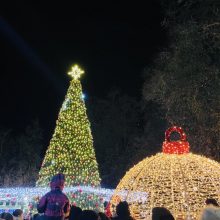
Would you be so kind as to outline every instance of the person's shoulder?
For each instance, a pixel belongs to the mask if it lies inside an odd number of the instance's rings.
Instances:
[[[220,220],[220,208],[212,206],[208,206],[202,210],[201,217],[200,219],[213,219],[213,218],[217,220]]]
[[[67,195],[65,193],[64,195],[67,201],[69,201],[69,199]]]
[[[50,191],[48,192],[44,195],[46,197],[52,194],[52,191]]]
[[[69,200],[67,195],[63,192],[61,191],[62,196],[68,200]]]
[[[47,192],[42,198],[43,198],[43,197],[48,199],[49,198],[52,196],[53,196],[53,192],[51,191]]]

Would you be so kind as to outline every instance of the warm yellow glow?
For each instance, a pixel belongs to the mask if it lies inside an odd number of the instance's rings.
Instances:
[[[68,71],[68,75],[70,75],[74,80],[75,78],[75,80],[80,78],[80,76],[85,72],[79,68],[78,65],[74,65],[72,68],[72,69],[69,73]]]
[[[124,199],[131,201],[135,201],[135,199],[130,198],[135,194],[131,192],[146,192],[148,195],[147,201],[131,202],[130,207],[131,212],[135,219],[139,220],[142,219],[151,219],[151,212],[152,208],[158,206],[167,208],[172,212],[175,217],[182,215],[186,220],[186,216],[191,216],[191,219],[197,219],[196,217],[204,205],[207,198],[214,198],[218,201],[220,201],[220,164],[205,157],[189,153],[180,155],[174,154],[169,154],[159,153],[154,156],[145,159],[129,170],[119,184],[113,197],[120,195],[121,191],[127,190],[127,195]],[[111,205],[112,203],[111,210],[115,207],[112,199]]]
[[[66,177],[66,186],[77,186],[79,185],[100,186],[100,180],[97,161],[96,160],[93,144],[93,140],[90,127],[90,123],[87,116],[85,104],[82,98],[82,87],[79,80],[71,80],[69,88],[65,100],[59,114],[55,130],[47,151],[39,173],[39,178],[37,182],[37,186],[48,186],[51,177],[61,171]],[[73,77],[79,76],[83,72],[76,65],[73,69]]]

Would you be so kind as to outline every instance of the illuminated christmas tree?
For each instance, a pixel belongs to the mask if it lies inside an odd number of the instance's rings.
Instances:
[[[76,65],[72,67],[72,71],[68,73],[72,78],[65,100],[60,111],[56,125],[55,131],[49,145],[39,174],[39,178],[37,182],[37,186],[47,186],[52,176],[60,172],[66,175],[66,186],[76,186],[80,185],[89,186],[100,186],[100,181],[98,167],[93,146],[93,141],[90,127],[90,123],[87,117],[83,94],[80,80],[79,79],[84,72]]]

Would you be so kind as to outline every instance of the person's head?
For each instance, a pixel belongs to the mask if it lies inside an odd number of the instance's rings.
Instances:
[[[172,214],[171,214],[169,210],[163,207],[154,207],[152,210],[152,220],[174,220],[174,218]]]
[[[205,202],[207,206],[208,205],[212,205],[218,207],[219,207],[218,202],[215,200],[217,199],[209,198],[208,199],[207,198]]]
[[[200,220],[220,220],[220,209],[216,207],[210,206],[211,207],[207,207],[204,209],[203,210],[201,214]]]
[[[80,215],[79,220],[98,220],[98,214],[95,212],[91,210],[83,210],[81,214]]]
[[[35,213],[32,218],[32,220],[35,220],[40,219],[40,214],[39,213]]]
[[[64,174],[60,173],[55,175],[54,175],[51,180],[50,185],[51,189],[58,189],[63,190],[65,181],[65,177]]]
[[[4,219],[4,217],[6,213],[7,212],[2,212],[0,215],[0,219]]]
[[[98,214],[100,218],[100,220],[109,220],[109,219],[104,213],[100,212]]]
[[[9,213],[4,212],[4,214],[3,212],[0,216],[0,218],[7,220],[13,220],[13,216]]]
[[[71,206],[69,217],[69,220],[78,220],[81,213],[82,213],[82,209],[79,207],[75,206]]]
[[[116,207],[116,212],[117,216],[122,217],[126,217],[130,216],[130,212],[128,203],[125,201],[121,202],[119,202],[119,203]]]
[[[13,215],[15,219],[19,220],[23,220],[23,211],[20,209],[16,209],[15,211],[14,209]]]

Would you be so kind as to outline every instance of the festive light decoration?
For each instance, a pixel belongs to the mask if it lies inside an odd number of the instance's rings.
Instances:
[[[72,68],[72,69],[69,73],[68,71],[68,75],[69,75],[74,79],[76,80],[80,78],[80,76],[85,72],[79,68],[78,65],[74,65]]]
[[[0,188],[0,213],[7,211],[12,213],[16,208],[21,208],[27,216],[30,212],[33,213],[37,212],[36,207],[39,200],[43,195],[50,191],[50,187],[16,187],[14,188]],[[109,189],[97,187],[85,186],[76,186],[74,187],[64,187],[64,191],[68,196],[72,205],[77,205],[80,207],[84,207],[87,209],[98,209],[99,211],[103,211],[103,203],[110,201],[115,189]],[[134,201],[138,202],[141,200],[142,201],[147,199],[147,194],[140,192],[134,192]],[[120,196],[124,198],[128,193],[125,191],[121,192]],[[79,201],[79,196],[80,198],[80,204]]]
[[[174,127],[169,128],[165,133],[165,141],[163,143],[163,148],[162,146],[163,152],[163,153],[174,154],[180,154],[189,153],[189,144],[186,140],[186,135],[183,131],[181,127],[174,126]],[[178,141],[170,141],[170,136],[172,132],[178,132],[180,136],[180,140]]]
[[[100,179],[98,170],[98,166],[95,155],[89,121],[86,114],[86,110],[81,85],[79,78],[84,72],[76,64],[68,74],[73,78],[71,82],[64,102],[60,111],[56,125],[55,131],[51,140],[39,173],[39,178],[36,185],[44,187],[48,185],[52,176],[60,172],[65,174],[66,180],[65,182],[66,186],[89,186],[100,187]],[[83,203],[84,196],[81,192],[81,197],[77,196],[78,200],[76,201],[76,205]]]
[[[17,208],[21,208],[27,216],[30,212],[34,213],[37,212],[36,207],[40,197],[51,190],[47,187],[16,187],[14,188],[0,188],[0,213],[5,211],[12,212]],[[103,211],[103,205],[104,201],[109,201],[109,200],[113,193],[113,190],[109,189],[101,188],[100,187],[96,188],[87,186],[78,186],[76,187],[64,187],[64,191],[70,199],[71,204],[76,204],[81,207],[84,207],[88,209],[98,209],[99,211]]]
[[[186,140],[186,136],[182,129],[177,127],[172,127],[166,131],[165,137],[165,141],[163,144],[163,153],[159,153],[154,156],[148,157],[140,162],[128,171],[120,182],[111,200],[111,212],[114,214],[117,203],[114,198],[118,195],[121,200],[130,200],[134,202],[129,202],[131,214],[138,220],[141,219],[151,219],[151,214],[152,208],[157,206],[161,207],[165,207],[169,209],[175,217],[181,216],[185,219],[196,219],[199,213],[204,205],[207,198],[213,198],[220,202],[220,164],[208,158],[190,153],[188,153],[189,149],[189,145]],[[134,191],[146,192],[148,196],[147,200],[137,202],[132,199]],[[170,140],[170,134],[174,131],[180,132],[181,140],[178,142]],[[120,192],[124,190],[128,192],[125,198],[120,197],[120,193]]]

